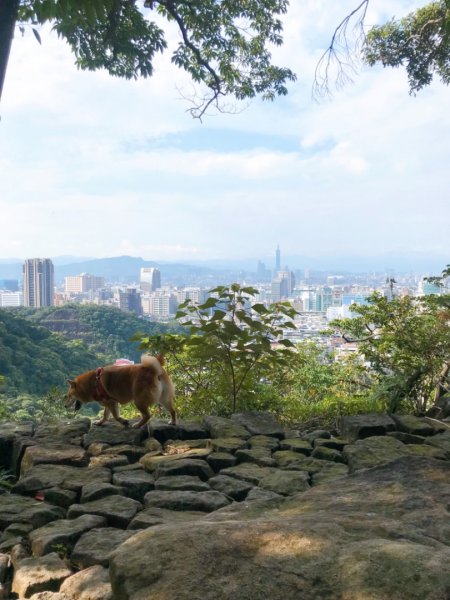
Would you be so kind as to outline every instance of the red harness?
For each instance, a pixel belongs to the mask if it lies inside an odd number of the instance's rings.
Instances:
[[[103,370],[102,366],[96,369],[96,382],[94,391],[92,395],[97,402],[101,402],[110,399],[101,381],[101,377]]]

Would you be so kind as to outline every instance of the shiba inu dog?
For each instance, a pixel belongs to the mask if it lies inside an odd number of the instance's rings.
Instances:
[[[68,380],[69,386],[66,402],[67,406],[73,406],[75,410],[79,410],[83,404],[95,401],[104,406],[104,415],[95,425],[101,425],[106,422],[111,413],[115,420],[124,425],[128,426],[128,421],[120,416],[119,405],[133,402],[142,415],[141,420],[132,427],[138,428],[144,425],[150,418],[149,408],[155,404],[160,404],[168,410],[171,416],[171,424],[176,424],[176,414],[174,406],[174,387],[169,376],[163,367],[164,361],[160,355],[156,357],[145,355],[141,356],[141,364],[122,366],[110,365],[86,372],[78,376],[73,380]]]

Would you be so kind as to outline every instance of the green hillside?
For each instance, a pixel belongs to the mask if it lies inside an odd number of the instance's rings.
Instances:
[[[8,396],[20,393],[37,394],[45,394],[55,386],[65,386],[65,379],[76,375],[82,372],[113,361],[120,356],[139,361],[140,352],[135,342],[130,342],[130,337],[138,331],[145,333],[154,333],[168,329],[168,326],[150,323],[112,307],[100,307],[92,305],[69,305],[60,308],[54,307],[43,309],[0,309],[0,374],[5,377],[3,389]]]

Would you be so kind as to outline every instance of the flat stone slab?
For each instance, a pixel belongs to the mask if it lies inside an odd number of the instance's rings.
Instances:
[[[448,454],[448,458],[450,458],[450,430],[445,431],[447,432],[437,434],[427,439],[426,443],[439,448],[443,450]]]
[[[118,486],[120,486],[125,489],[128,496],[140,502],[142,502],[146,493],[155,488],[155,481],[153,476],[142,469],[138,469],[134,470],[130,470],[116,471],[113,475],[113,483]]]
[[[309,442],[310,444],[314,444],[315,439],[328,439],[332,437],[330,432],[328,430],[322,429],[317,429],[302,435],[302,438]]]
[[[207,448],[208,446],[209,439],[203,438],[202,439],[186,440],[170,440],[165,443],[163,448],[165,454],[176,454],[183,453],[190,450],[202,448]]]
[[[281,495],[288,496],[308,490],[310,488],[309,479],[309,473],[302,471],[295,471],[281,470],[277,469],[271,474],[263,478],[259,483],[259,487],[261,488]]]
[[[155,485],[156,490],[177,490],[184,491],[182,490],[193,491],[207,491],[211,489],[208,483],[195,476],[179,475],[181,476],[175,476],[161,477],[156,480]]]
[[[236,413],[232,415],[231,420],[247,429],[251,435],[265,435],[284,439],[284,429],[273,414],[265,412],[254,412],[250,412]]]
[[[36,593],[46,591],[52,591],[57,592],[61,584],[72,572],[56,553],[52,553],[38,558],[26,558],[22,560],[15,571],[12,586],[12,591],[16,593],[19,598],[29,598]]]
[[[248,444],[249,442],[251,448],[256,448],[260,447],[269,449],[272,451],[279,449],[280,445],[279,439],[275,437],[263,435],[255,435],[248,439]]]
[[[81,493],[80,503],[85,503],[100,499],[108,496],[115,495],[120,495],[124,496],[127,495],[124,487],[107,483],[97,483],[93,482],[83,486]]]
[[[14,523],[28,523],[34,528],[40,527],[54,520],[64,518],[67,513],[63,508],[51,505],[45,502],[36,501],[34,498],[19,496],[15,494],[5,494],[0,496],[0,529],[4,529]]]
[[[311,455],[314,458],[322,460],[335,462],[342,463],[346,462],[346,458],[340,451],[333,448],[322,446],[316,446],[313,451]]]
[[[277,467],[287,467],[292,464],[295,463],[303,462],[306,455],[303,455],[302,453],[291,450],[279,450],[274,452],[272,456],[276,463]]]
[[[85,449],[94,443],[104,443],[112,445],[121,445],[123,444],[138,445],[147,437],[147,431],[143,429],[134,429],[130,427],[126,427],[112,422],[108,422],[101,426],[97,426],[93,425],[89,432],[84,436],[83,443]]]
[[[65,420],[57,422],[47,423],[42,423],[37,425],[33,437],[40,442],[49,439],[67,442],[80,438],[90,430],[91,424],[91,420],[87,418],[76,418],[69,420]]]
[[[113,600],[111,585],[108,570],[100,565],[94,565],[70,576],[61,584],[60,592],[66,596],[69,600]]]
[[[340,451],[342,451],[349,442],[341,438],[335,437],[331,437],[327,439],[317,438],[314,442],[314,448],[322,447],[329,448]]]
[[[58,552],[62,547],[69,555],[75,544],[82,534],[91,529],[106,526],[106,518],[94,515],[83,515],[74,519],[62,519],[54,521],[43,527],[36,529],[30,533],[29,538],[32,550],[34,556],[40,556],[54,552]]]
[[[125,456],[130,464],[139,461],[139,459],[147,453],[147,451],[144,447],[128,444],[121,444],[106,448],[102,453],[106,455]]]
[[[48,488],[43,492],[44,500],[49,503],[59,506],[67,510],[71,505],[77,501],[77,492],[73,490],[69,490],[57,487],[52,488]]]
[[[111,473],[109,469],[89,469],[88,467],[80,468],[62,465],[49,465],[41,464],[34,467],[27,473],[26,477],[21,478],[13,487],[13,491],[19,493],[31,493],[48,488],[58,487],[73,490],[79,492],[84,485],[93,482],[105,482],[109,483],[111,480]]]
[[[110,527],[126,528],[128,524],[138,511],[142,509],[142,504],[130,498],[116,495],[112,495],[95,501],[82,504],[76,504],[71,506],[68,512],[68,518],[72,519],[80,516],[86,514],[98,515],[106,518],[107,522]]]
[[[435,432],[434,428],[428,423],[424,419],[416,417],[412,415],[399,415],[393,414],[392,418],[396,424],[397,428],[400,432],[403,432],[419,436],[432,436]]]
[[[251,437],[251,433],[243,426],[229,419],[223,417],[211,416],[206,416],[203,420],[203,424],[209,433],[211,438],[241,438],[246,439]]]
[[[110,527],[93,529],[82,535],[73,550],[71,557],[72,562],[80,568],[84,569],[91,566],[100,565],[104,567],[108,567],[111,553],[121,544],[132,536],[136,532]]]
[[[342,437],[346,439],[350,442],[373,436],[385,436],[387,432],[396,430],[396,424],[390,416],[383,414],[375,414],[353,415],[340,417],[338,428]]]
[[[274,468],[270,467],[263,467],[250,463],[242,463],[242,464],[223,470],[219,474],[225,475],[248,482],[256,486],[257,486],[262,479],[274,472]]]
[[[226,452],[214,452],[207,457],[207,461],[214,471],[217,472],[223,469],[228,468],[234,466],[237,462],[237,458],[233,454]]]
[[[48,464],[71,465],[77,467],[87,466],[89,459],[87,452],[81,447],[68,444],[64,444],[54,443],[55,444],[27,446],[21,462],[21,475],[26,475],[32,467],[41,464]]]
[[[343,453],[347,461],[349,468],[349,472],[352,473],[361,469],[369,468],[380,465],[401,457],[407,454],[407,450],[408,446],[396,439],[389,436],[376,436],[360,440],[355,443],[345,447]]]
[[[154,453],[149,453],[142,457],[139,462],[143,465],[144,469],[150,473],[156,471],[161,466],[177,461],[189,459],[202,459],[206,460],[209,455],[211,454],[212,450],[207,448],[201,448],[188,450],[182,453],[177,453],[162,455],[154,455]]]
[[[165,524],[169,525],[174,524],[184,523],[197,520],[205,517],[205,513],[198,511],[178,511],[155,507],[151,507],[139,512],[130,523],[127,529],[135,531],[158,525]]]
[[[216,452],[222,452],[233,453],[240,449],[248,448],[249,442],[245,439],[234,437],[221,437],[217,438],[209,439],[207,443],[208,447],[212,449]]]
[[[230,504],[230,499],[220,492],[211,490],[202,492],[182,491],[153,491],[146,494],[144,501],[146,508],[153,507],[167,508],[171,510],[186,511],[212,512]]]
[[[291,438],[289,439],[285,439],[280,442],[279,446],[281,451],[288,450],[306,455],[307,457],[312,453],[313,449],[311,445],[308,441],[297,438]]]
[[[260,448],[256,448],[237,450],[235,454],[237,459],[238,463],[252,463],[256,464],[260,466],[271,467],[276,465],[276,461],[272,457],[270,449],[258,447]]]
[[[236,501],[241,501],[245,499],[249,491],[254,487],[252,483],[224,475],[218,475],[208,480],[211,488],[222,493]]]
[[[164,464],[160,464],[154,473],[155,479],[162,477],[180,475],[187,475],[196,476],[205,481],[214,475],[214,471],[205,460],[187,459],[183,459]]]

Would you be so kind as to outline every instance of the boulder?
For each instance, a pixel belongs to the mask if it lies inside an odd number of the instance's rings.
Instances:
[[[391,432],[387,432],[387,436],[392,437],[400,441],[405,444],[421,444],[425,442],[425,438],[420,436],[407,433],[399,431],[395,431]]]
[[[128,444],[119,444],[121,445],[111,446],[107,448],[102,453],[106,455],[125,456],[129,463],[134,463],[138,461],[143,456],[147,453],[147,450],[141,446],[139,446]]]
[[[312,485],[318,485],[330,481],[344,477],[348,474],[348,469],[347,465],[337,463],[329,462],[324,462],[323,467],[317,472],[312,475]]]
[[[418,436],[429,436],[435,434],[434,428],[422,418],[420,418],[410,415],[399,415],[393,414],[392,418],[396,424],[398,431]]]
[[[103,443],[111,445],[120,445],[124,444],[139,445],[147,435],[146,429],[135,429],[121,425],[115,422],[110,421],[100,426],[92,426],[89,432],[84,436],[83,443],[85,449],[94,443]]]
[[[302,435],[303,439],[307,440],[310,444],[314,444],[315,439],[327,439],[331,438],[331,433],[327,430],[322,429],[318,429]]]
[[[234,466],[237,462],[237,458],[233,454],[226,452],[214,452],[207,457],[207,461],[214,471],[217,472],[223,469]]]
[[[48,591],[57,592],[65,578],[71,575],[72,571],[68,568],[66,564],[55,552],[38,558],[26,558],[20,562],[14,574],[12,586],[12,591],[16,593],[20,598],[29,598],[34,594],[39,592]]]
[[[89,464],[89,468],[94,469],[105,468],[109,469],[113,469],[121,466],[125,466],[129,464],[128,458],[124,455],[103,454],[96,456],[92,457]]]
[[[176,461],[180,461],[190,459],[206,459],[211,453],[211,449],[199,448],[201,449],[196,449],[188,450],[184,453],[160,455],[155,456],[151,453],[147,454],[140,459],[140,464],[142,464],[145,470],[151,473],[167,465]]]
[[[172,490],[189,491],[207,491],[211,489],[208,483],[207,483],[196,476],[181,475],[179,476],[161,477],[156,480],[155,485],[155,490],[164,490],[168,491]]]
[[[239,465],[222,470],[220,474],[225,475],[248,482],[256,486],[257,486],[262,479],[274,472],[274,468],[270,467],[263,467],[250,463],[242,463]]]
[[[139,512],[130,523],[127,529],[130,530],[138,530],[163,524],[169,524],[183,523],[200,519],[205,517],[205,513],[198,511],[178,511],[155,507],[151,507]]]
[[[292,438],[288,439],[285,439],[281,441],[279,446],[281,451],[291,451],[303,454],[306,456],[308,456],[312,453],[313,449],[311,445],[308,441],[298,438]]]
[[[180,460],[164,464],[160,464],[154,473],[155,479],[162,477],[178,475],[186,475],[197,476],[204,481],[207,480],[215,474],[207,462],[203,460],[187,459],[182,459]]]
[[[346,462],[345,456],[338,450],[331,448],[323,446],[318,446],[314,448],[314,449],[311,455],[313,459],[314,458],[327,461],[331,461],[335,462],[342,463]]]
[[[203,424],[209,433],[209,437],[214,438],[241,438],[246,439],[252,436],[246,428],[239,424],[223,417],[211,416],[206,416],[203,420]]]
[[[208,446],[209,439],[195,439],[193,440],[171,440],[167,441],[164,445],[164,453],[169,454],[176,454],[183,453],[190,450],[202,448],[207,448]]]
[[[263,435],[255,435],[248,439],[248,442],[251,448],[258,448],[260,447],[270,449],[272,452],[280,448],[280,444],[279,439],[275,437]]]
[[[28,523],[34,528],[40,527],[54,520],[64,518],[66,513],[65,509],[43,502],[37,501],[32,498],[20,496],[13,494],[0,495],[0,529],[4,529],[14,523]]]
[[[398,440],[394,438],[386,436],[376,436],[361,440],[353,444],[347,445],[344,450],[343,454],[348,464],[350,473],[363,469],[372,467],[386,463],[405,455],[407,446]]]
[[[338,428],[342,437],[346,439],[350,442],[373,436],[384,436],[387,432],[396,430],[396,425],[392,418],[385,414],[368,414],[344,416],[340,418]]]
[[[106,518],[93,515],[83,515],[74,519],[61,519],[50,523],[31,532],[29,536],[33,556],[40,556],[54,552],[60,554],[69,555],[76,543],[83,533],[91,529],[106,526]]]
[[[442,433],[437,434],[427,439],[426,443],[441,449],[446,452],[448,458],[450,458],[450,429]]]
[[[446,508],[450,492],[450,462],[411,456],[405,456],[387,464],[312,488],[298,495],[288,497],[272,508],[262,501],[237,503],[200,521],[146,529],[127,541],[112,554],[110,562],[110,573],[114,599],[120,600],[139,600],[144,597],[213,600],[244,600],[260,598],[283,600],[289,598],[398,600],[417,600],[445,598],[450,588],[449,559],[450,528]],[[169,569],[167,556],[177,569]],[[152,558],[151,570],[147,567],[149,554]]]
[[[335,437],[331,437],[327,439],[317,438],[314,442],[314,448],[323,447],[330,448],[335,450],[342,451],[345,446],[350,442],[341,438]]]
[[[116,471],[113,475],[113,483],[125,489],[128,496],[140,502],[142,502],[145,495],[150,490],[154,489],[155,485],[154,477],[142,469],[136,469],[134,470],[128,470]]]
[[[222,493],[236,501],[240,501],[244,500],[250,490],[254,487],[251,483],[238,479],[224,475],[218,475],[208,480],[211,488]]]
[[[270,467],[276,465],[276,461],[272,457],[270,449],[265,448],[261,447],[256,447],[258,448],[237,450],[235,454],[237,459],[238,463],[253,463],[262,466]]]
[[[91,482],[111,482],[111,473],[109,469],[99,469],[79,468],[71,466],[39,464],[35,466],[27,473],[26,477],[22,477],[15,485],[12,491],[22,494],[29,494],[37,491],[55,487],[72,490],[79,492],[83,486]]]
[[[276,500],[283,500],[283,496],[277,493],[258,487],[253,487],[249,492],[246,497],[245,502],[262,502]]]
[[[112,592],[108,570],[100,565],[94,565],[70,576],[61,584],[60,592],[66,596],[68,600],[113,600]]]
[[[30,438],[34,431],[34,426],[32,422],[22,423],[1,422],[0,425],[0,468],[4,468],[16,474],[18,470],[17,457],[14,452],[14,444],[17,439],[24,438]]]
[[[209,439],[207,443],[208,447],[213,449],[216,452],[224,452],[233,453],[240,449],[247,448],[249,444],[247,440],[245,439],[234,437],[222,437],[218,438]]]
[[[71,504],[76,503],[78,495],[76,491],[72,490],[63,489],[58,487],[46,489],[43,493],[44,498],[46,502],[59,506],[65,509],[69,508]]]
[[[236,413],[231,416],[232,421],[244,427],[249,431],[251,435],[265,435],[275,437],[280,439],[284,439],[284,430],[273,414],[265,412],[250,412]]]
[[[289,467],[290,464],[296,463],[303,462],[306,455],[296,451],[292,450],[280,450],[273,453],[272,457],[276,462],[277,467]]]
[[[275,469],[273,473],[263,478],[259,483],[259,487],[283,496],[288,496],[305,491],[310,488],[309,481],[309,473],[302,471],[292,471]]]
[[[104,527],[106,528],[93,529],[82,535],[74,547],[71,557],[71,561],[80,568],[83,569],[96,565],[100,565],[107,568],[111,554],[118,546],[131,537],[135,533],[132,531],[128,531],[111,527]]]
[[[83,504],[75,504],[71,506],[68,512],[68,518],[72,519],[85,514],[98,515],[106,518],[107,522],[110,527],[126,528],[128,524],[138,511],[142,509],[142,504],[130,498],[117,495],[113,495]]]
[[[97,483],[93,482],[83,486],[81,493],[80,503],[84,503],[91,502],[103,498],[107,496],[115,495],[119,495],[126,496],[126,490],[122,487],[118,485],[114,485],[107,483]]]
[[[202,492],[182,491],[151,491],[146,494],[144,501],[146,508],[153,507],[165,508],[171,510],[188,511],[212,512],[230,504],[230,499],[218,491],[211,490]]]

